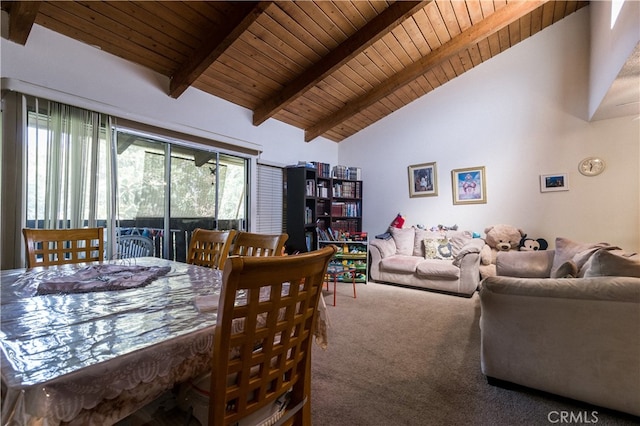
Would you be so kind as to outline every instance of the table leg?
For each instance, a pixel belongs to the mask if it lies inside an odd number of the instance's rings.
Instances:
[[[333,297],[333,305],[336,306],[336,294],[337,278],[338,274],[334,274],[334,280]]]
[[[356,297],[356,271],[352,272],[352,282],[353,286],[354,300]]]

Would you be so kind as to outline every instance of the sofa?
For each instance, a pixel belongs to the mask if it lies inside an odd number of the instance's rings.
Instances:
[[[413,227],[411,228],[391,228],[387,239],[377,238],[370,242],[370,262],[369,279],[379,282],[396,284],[441,291],[458,295],[471,296],[476,290],[480,280],[479,267],[481,250],[485,243],[482,239],[473,237],[471,232],[454,230],[439,231],[435,232]]]
[[[525,252],[506,252],[498,254],[496,265],[497,276],[482,279],[479,290],[481,309],[481,370],[490,383],[509,387],[514,384],[547,392],[640,417],[640,262],[637,256],[627,256],[613,246],[575,244],[566,239],[556,243],[556,250]]]

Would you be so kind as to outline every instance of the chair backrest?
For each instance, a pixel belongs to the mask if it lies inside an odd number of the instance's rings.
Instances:
[[[323,278],[329,262],[336,250],[335,246],[329,246],[319,250],[297,255],[264,257],[230,256],[225,266],[215,333],[209,412],[209,424],[218,426],[231,424],[271,404],[288,391],[289,401],[282,413],[284,419],[289,415],[295,415],[294,424],[310,424],[310,374],[313,331],[317,317],[317,307],[322,291]]]
[[[117,237],[116,246],[117,258],[121,259],[152,256],[154,252],[154,244],[152,239],[142,235],[125,235]]]
[[[104,260],[104,242],[103,238],[104,228],[58,229],[54,230],[48,229],[37,229],[23,228],[23,234],[26,245],[28,268],[43,266],[100,261]]]
[[[245,232],[239,232],[233,244],[232,255],[251,256],[280,256],[285,243],[288,238],[288,234],[284,233],[280,234],[264,234]]]
[[[236,230],[220,231],[197,228],[193,231],[189,247],[187,258],[187,263],[197,265],[210,267],[216,269],[223,269],[226,260],[228,256],[231,244],[236,233]]]

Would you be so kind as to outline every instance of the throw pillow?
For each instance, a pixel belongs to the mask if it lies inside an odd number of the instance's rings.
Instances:
[[[640,277],[640,261],[614,253],[608,250],[601,249],[595,252],[589,261],[583,277],[612,276]]]
[[[397,228],[391,227],[390,232],[393,238],[396,245],[396,253],[403,255],[412,255],[415,235],[415,232],[413,228]]]
[[[447,237],[451,243],[453,255],[458,256],[465,245],[469,243],[473,238],[472,233],[468,231],[447,231]]]
[[[578,268],[575,262],[571,260],[565,262],[561,265],[555,273],[558,278],[573,278],[577,277],[578,272]]]
[[[428,238],[424,240],[425,258],[428,259],[437,259],[441,260],[448,259],[452,259],[453,257],[451,244],[445,236],[444,238]]]

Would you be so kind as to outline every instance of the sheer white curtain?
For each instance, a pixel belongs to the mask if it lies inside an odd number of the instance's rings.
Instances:
[[[107,226],[106,235],[111,235],[111,224],[109,218],[112,217],[111,186],[112,179],[111,118],[106,115],[50,101],[31,98],[26,102],[28,114],[26,164],[26,216],[27,226],[40,227],[50,229]]]

